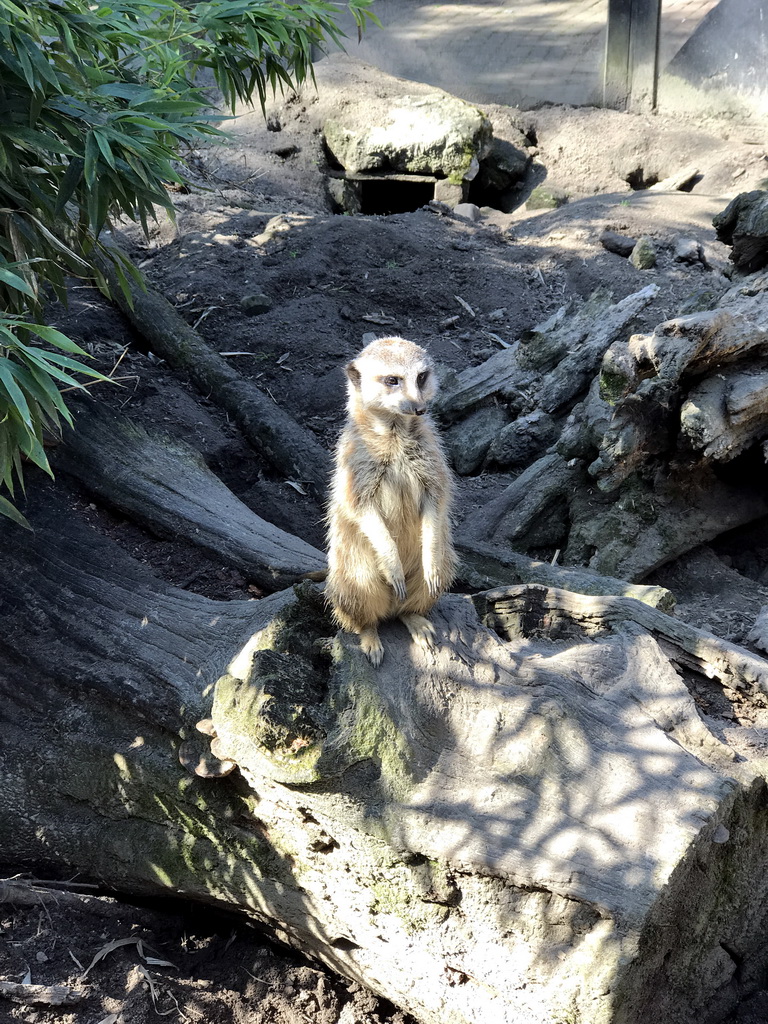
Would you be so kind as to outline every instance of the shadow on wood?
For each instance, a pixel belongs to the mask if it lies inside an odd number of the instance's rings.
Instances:
[[[161,584],[105,538],[87,530],[44,489],[28,513],[37,531],[30,536],[2,522],[6,583],[0,605],[2,707],[0,765],[8,801],[0,826],[2,867],[71,870],[129,892],[172,894],[239,908],[274,933],[389,998],[428,1024],[543,1024],[558,1020],[635,1024],[651,1013],[668,1022],[720,1021],[765,963],[766,787],[759,763],[741,762],[709,732],[669,658],[648,631],[669,617],[626,598],[577,598],[534,586],[443,599],[434,613],[437,641],[431,654],[414,647],[399,624],[384,627],[385,661],[374,671],[352,637],[333,633],[320,592],[310,584],[257,601],[216,602]],[[741,667],[739,683],[764,702],[764,661],[750,674]],[[717,640],[693,630],[697,656]],[[189,773],[195,748],[204,762],[203,776]],[[708,671],[726,671],[707,653]]]

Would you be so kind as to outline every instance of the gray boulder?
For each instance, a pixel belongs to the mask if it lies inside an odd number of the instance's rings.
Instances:
[[[456,184],[474,179],[481,161],[491,148],[492,124],[477,107],[439,91],[425,95],[395,97],[378,117],[372,118],[370,108],[363,104],[353,104],[326,120],[323,131],[327,148],[338,163],[349,173],[378,172],[421,174],[448,178]]]
[[[531,162],[531,158],[528,152],[506,140],[498,138],[494,138],[487,154],[481,163],[479,178],[481,186],[486,190],[491,192],[502,193],[520,182],[525,178]]]

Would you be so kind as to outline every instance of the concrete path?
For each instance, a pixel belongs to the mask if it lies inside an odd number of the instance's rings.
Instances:
[[[434,85],[475,103],[499,103],[529,108],[549,102],[583,106],[600,102],[602,94],[602,68],[608,0],[482,0],[478,2],[407,0],[377,0],[373,7],[384,28],[370,30],[359,45],[351,31],[346,52],[392,74]],[[660,67],[664,68],[718,0],[663,0]]]

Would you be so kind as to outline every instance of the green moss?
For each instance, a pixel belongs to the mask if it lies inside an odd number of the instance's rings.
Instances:
[[[345,696],[348,707],[346,714],[352,716],[351,728],[345,738],[353,760],[372,760],[380,766],[382,779],[388,795],[394,800],[403,800],[414,784],[410,768],[412,758],[409,744],[390,716],[376,687],[373,671],[366,663],[358,676],[351,672],[349,689]]]
[[[613,407],[627,393],[629,386],[629,380],[627,376],[613,370],[603,369],[600,374],[599,382],[600,396],[604,401]]]
[[[371,886],[371,892],[374,898],[371,914],[388,914],[398,918],[407,932],[411,934],[437,926],[445,920],[449,913],[448,908],[425,900],[423,894],[415,888],[412,879],[402,876],[390,881],[381,874]]]

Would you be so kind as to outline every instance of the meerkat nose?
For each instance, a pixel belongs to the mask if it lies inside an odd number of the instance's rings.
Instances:
[[[423,415],[426,411],[426,406],[419,406],[414,409],[414,411],[415,415],[419,416]]]

